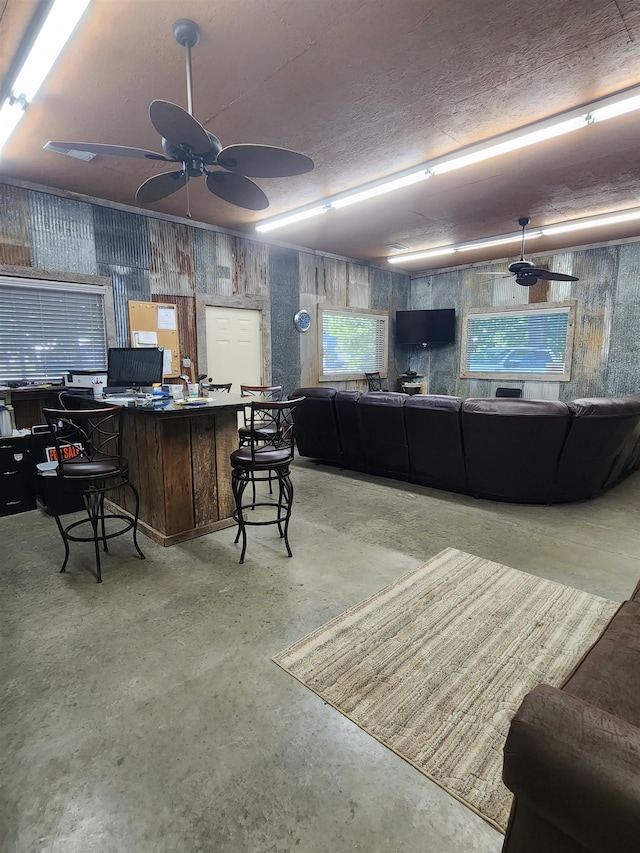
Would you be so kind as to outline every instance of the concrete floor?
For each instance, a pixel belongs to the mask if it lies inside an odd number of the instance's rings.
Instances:
[[[396,853],[498,853],[503,839],[498,832],[273,664],[270,656],[449,545],[616,600],[627,598],[640,575],[638,516],[640,472],[596,501],[553,507],[532,507],[493,503],[336,470],[302,460],[295,469],[296,500],[290,535],[294,558],[288,560],[273,527],[250,529],[247,562],[240,567],[232,528],[166,550],[141,536],[146,562],[135,559],[129,537],[114,540],[111,557],[104,560],[102,586],[84,569],[92,560],[90,546],[74,545],[67,574],[57,574],[62,548],[53,520],[38,511],[0,520],[1,567],[0,850],[4,853],[194,853],[265,853],[269,851]]]

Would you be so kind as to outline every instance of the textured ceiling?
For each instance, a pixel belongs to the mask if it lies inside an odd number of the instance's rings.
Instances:
[[[201,25],[201,42],[193,50],[194,116],[226,145],[242,141],[285,146],[309,154],[317,165],[312,173],[288,179],[255,179],[270,197],[270,207],[263,213],[248,212],[211,196],[201,178],[191,182],[190,203],[193,220],[252,234],[257,221],[402,170],[457,149],[640,83],[640,7],[636,0],[539,0],[534,6],[509,0],[232,0],[93,0],[69,45],[1,155],[0,175],[132,205],[137,187],[149,176],[173,168],[161,163],[101,156],[87,164],[41,149],[49,139],[102,142],[160,150],[160,141],[148,118],[148,105],[156,97],[186,106],[184,50],[173,39],[172,22],[185,16]],[[534,226],[640,205],[640,113],[633,113],[489,162],[433,178],[412,187],[271,233],[272,239],[385,265],[389,244],[400,243],[412,251],[517,231],[517,217],[529,215]],[[0,74],[4,75],[36,5],[36,0],[0,0]],[[640,236],[639,223],[611,230],[535,240],[535,252],[588,242]],[[180,217],[187,211],[184,189],[151,208]],[[467,263],[507,254],[505,249],[464,254]],[[400,267],[409,271],[425,268],[424,261]]]

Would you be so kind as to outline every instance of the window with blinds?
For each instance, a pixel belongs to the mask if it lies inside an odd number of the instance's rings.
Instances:
[[[0,277],[0,383],[12,381],[36,381],[59,380],[68,371],[105,371],[107,362],[107,348],[105,326],[105,288],[100,286]]]
[[[388,331],[388,315],[380,312],[352,312],[344,310],[322,309],[321,314],[321,381],[332,381],[344,379],[362,379],[365,372],[379,372],[385,376],[387,371]]]
[[[461,376],[465,378],[528,379],[555,381],[569,381],[570,375],[575,303],[550,303],[545,305],[539,304],[486,311],[470,311],[466,314],[463,329]]]

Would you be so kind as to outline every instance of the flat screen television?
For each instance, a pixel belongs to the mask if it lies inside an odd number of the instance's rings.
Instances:
[[[396,344],[409,345],[436,346],[453,343],[455,339],[455,308],[433,309],[396,311],[395,340]]]
[[[109,388],[128,389],[150,389],[154,384],[163,382],[163,347],[135,348],[108,348],[107,384]]]

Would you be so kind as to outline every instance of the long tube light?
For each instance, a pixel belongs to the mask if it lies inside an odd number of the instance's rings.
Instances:
[[[527,231],[526,236],[527,241],[542,236],[551,236],[567,232],[605,226],[627,221],[640,220],[640,208],[599,216],[585,217],[584,219],[551,225]],[[522,240],[522,232],[515,234],[498,236],[484,240],[450,245],[413,253],[393,256],[386,258],[389,264],[399,264],[428,259],[437,256],[486,248]]]
[[[255,227],[258,232],[267,232],[336,209],[396,190],[424,179],[478,163],[488,159],[575,131],[584,127],[640,109],[640,86],[636,86],[547,119],[465,148],[458,153],[447,154],[405,172],[374,183],[359,187],[349,192],[326,198],[316,204],[265,220]]]
[[[357,190],[332,197],[332,199],[313,206],[303,208],[290,214],[267,220],[256,226],[256,230],[261,233],[265,233],[280,227],[320,215],[334,209],[339,209],[364,200],[425,180],[431,176],[431,172],[423,167],[420,167],[387,181],[366,186]]]
[[[89,4],[91,0],[54,0],[48,13],[20,69],[16,75],[9,94],[0,108],[0,151],[20,121],[27,107],[31,103],[65,46],[68,40]]]

